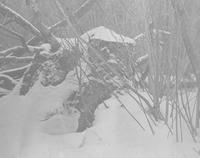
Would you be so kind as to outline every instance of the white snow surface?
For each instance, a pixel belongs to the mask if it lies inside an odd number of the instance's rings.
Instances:
[[[81,38],[85,40],[86,42],[90,40],[88,39],[100,39],[106,41],[112,42],[129,43],[134,45],[136,44],[135,40],[125,36],[118,34],[112,30],[107,28],[104,26],[100,26],[98,27],[97,27],[88,31],[81,36]]]
[[[83,132],[79,133],[74,132],[76,125],[73,126],[74,129],[66,129],[66,132],[61,134],[49,134],[42,128],[46,121],[40,121],[46,113],[60,107],[64,101],[69,95],[71,91],[77,88],[76,82],[72,81],[72,74],[67,80],[57,87],[42,87],[38,82],[26,96],[18,96],[16,92],[17,90],[13,93],[5,97],[0,99],[0,158],[198,158],[198,155],[193,151],[193,147],[198,149],[198,144],[193,143],[191,139],[187,139],[187,141],[182,143],[175,143],[174,137],[167,137],[169,132],[167,127],[161,122],[156,128],[154,125],[155,134],[153,137],[143,113],[135,101],[127,95],[124,95],[120,97],[122,101],[131,112],[142,124],[145,129],[145,131],[141,129],[115,98],[112,98],[106,101],[106,102],[109,107],[108,109],[101,105],[99,107],[96,112],[96,118],[93,126]],[[68,123],[77,123],[79,117],[75,116],[72,116],[73,121],[70,120]],[[54,121],[48,128],[53,127],[60,128],[60,125],[56,126]]]

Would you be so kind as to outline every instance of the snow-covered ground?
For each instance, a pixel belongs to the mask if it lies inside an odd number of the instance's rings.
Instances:
[[[191,138],[182,143],[175,143],[174,137],[168,137],[169,130],[162,122],[156,127],[154,129],[156,134],[153,137],[143,113],[135,101],[127,95],[120,96],[120,99],[137,119],[141,122],[143,127],[145,127],[145,131],[141,129],[135,121],[131,117],[114,97],[106,101],[109,107],[107,110],[104,105],[100,105],[96,112],[96,118],[94,124],[94,126],[81,133],[75,133],[77,123],[79,114],[73,112],[65,117],[65,122],[68,118],[68,123],[74,125],[62,127],[62,117],[56,118],[51,122],[49,123],[42,121],[47,113],[61,107],[64,101],[73,89],[77,88],[76,82],[74,82],[72,78],[68,77],[68,79],[60,85],[56,87],[42,87],[38,82],[26,96],[17,96],[17,89],[11,94],[1,99],[0,100],[0,158],[193,158],[198,157],[198,154],[194,152],[194,148],[198,149],[199,144],[194,144]],[[47,130],[53,130],[54,127],[61,128],[65,128],[65,134],[49,135]]]
[[[0,158],[198,158],[199,156],[193,149],[200,149],[199,143],[194,144],[188,132],[185,132],[188,136],[183,143],[176,143],[173,135],[169,136],[169,130],[161,121],[157,126],[153,126],[156,135],[152,134],[145,117],[141,109],[135,101],[128,95],[120,96],[120,100],[141,123],[145,130],[143,130],[114,97],[105,102],[110,107],[106,109],[104,105],[100,105],[96,112],[94,126],[80,133],[76,133],[78,120],[80,113],[73,109],[64,115],[56,115],[48,120],[44,120],[47,114],[53,112],[57,109],[60,109],[67,98],[73,90],[78,88],[77,83],[74,77],[72,72],[63,83],[55,87],[42,87],[38,81],[26,96],[18,96],[18,87],[9,95],[0,99]],[[106,41],[125,42],[135,44],[135,40],[120,35],[102,26],[89,31],[80,37],[87,41],[91,38],[101,39]],[[75,38],[68,41],[75,44]],[[68,42],[65,46],[69,46]]]
[[[85,40],[87,43],[89,40],[90,39],[100,39],[105,41],[116,42],[123,43],[127,43],[135,45],[136,44],[135,40],[128,37],[126,37],[122,35],[118,34],[112,30],[109,29],[103,26],[98,26],[100,27],[97,27],[88,31],[81,36],[81,38]]]

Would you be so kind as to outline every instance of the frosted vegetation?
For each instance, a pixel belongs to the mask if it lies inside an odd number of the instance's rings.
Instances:
[[[169,0],[141,0],[131,1],[113,0],[107,1],[89,0],[81,2],[77,0],[72,2],[59,0],[47,0],[43,1],[31,0],[22,1],[12,0],[0,1],[0,59],[0,158],[123,158],[196,158],[200,157],[200,86],[198,20],[198,2],[194,0],[189,3],[184,0],[179,1]],[[71,8],[67,8],[68,4]]]

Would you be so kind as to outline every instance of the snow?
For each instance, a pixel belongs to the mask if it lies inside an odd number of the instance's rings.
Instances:
[[[80,112],[74,108],[70,111],[72,112],[67,112],[67,113],[63,115],[64,114],[58,114],[53,116],[47,120],[44,120],[41,129],[42,129],[41,131],[48,134],[53,135],[59,135],[67,133],[75,132],[78,128],[78,121],[74,121],[77,120],[78,120],[80,116]]]
[[[83,39],[87,42],[90,40],[88,39],[100,39],[106,41],[112,42],[129,43],[134,45],[136,44],[135,40],[128,37],[126,37],[122,35],[120,35],[115,32],[114,31],[107,28],[103,26],[98,26],[100,27],[97,27],[83,34],[81,37]]]
[[[187,139],[186,142],[180,143],[175,143],[173,135],[168,137],[169,130],[161,121],[157,126],[153,126],[156,135],[152,135],[152,134],[142,111],[135,101],[129,95],[124,95],[120,96],[120,99],[126,107],[142,124],[143,127],[145,127],[145,131],[141,129],[116,99],[113,97],[105,102],[109,106],[108,110],[104,105],[100,105],[96,112],[96,118],[93,127],[89,128],[83,132],[79,133],[73,132],[76,130],[79,113],[73,113],[74,108],[69,115],[61,116],[57,115],[47,121],[41,121],[47,113],[61,107],[64,101],[72,91],[79,88],[72,72],[63,83],[55,87],[42,87],[38,81],[34,87],[26,96],[17,96],[17,87],[14,92],[5,97],[0,99],[0,158],[83,158],[148,158],[196,158],[199,156],[194,152],[193,148],[199,149],[199,144],[193,143],[191,139]],[[67,126],[63,127],[63,120],[68,120],[69,123],[74,125],[69,127]],[[57,127],[54,132],[53,127]],[[143,93],[142,95],[147,95]]]
[[[80,36],[80,39],[74,38],[55,38],[57,39],[59,43],[61,43],[63,48],[71,50],[73,46],[74,46],[78,45],[81,52],[85,52],[85,49],[86,51],[88,47],[86,43],[87,43],[92,39],[98,39],[110,42],[115,42],[132,44],[134,47],[136,44],[136,43],[135,39],[130,38],[117,33],[110,29],[105,27],[106,26],[101,26],[94,28],[88,31]],[[48,50],[48,45],[45,44],[41,46],[44,50]]]

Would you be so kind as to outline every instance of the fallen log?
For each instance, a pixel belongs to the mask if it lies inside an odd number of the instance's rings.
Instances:
[[[116,88],[114,85],[110,84],[108,85],[104,83],[100,80],[93,78],[92,77],[89,81],[89,82],[82,84],[80,93],[76,91],[71,94],[65,103],[65,108],[70,107],[74,107],[80,111],[81,113],[79,120],[79,125],[77,131],[77,132],[81,132],[85,130],[87,128],[91,127],[95,118],[95,112],[99,105],[109,98],[110,98],[112,93]]]

